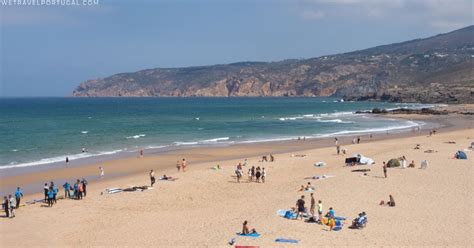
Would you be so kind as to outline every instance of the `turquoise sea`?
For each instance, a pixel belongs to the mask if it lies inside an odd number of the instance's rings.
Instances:
[[[368,110],[373,108],[422,107],[422,105],[366,102],[342,102],[333,98],[1,98],[0,103],[0,169],[36,166],[64,161],[67,155],[71,161],[89,157],[99,157],[105,155],[135,153],[141,149],[176,149],[193,146],[227,145],[231,144],[293,139],[300,137],[314,138],[368,132],[372,133],[407,129],[420,124],[410,121],[377,118],[367,115],[353,114],[358,110]],[[88,152],[81,152],[84,147]]]

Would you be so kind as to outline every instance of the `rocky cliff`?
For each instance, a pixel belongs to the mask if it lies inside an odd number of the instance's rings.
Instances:
[[[81,84],[74,90],[73,95],[81,97],[178,96],[214,96],[227,97],[250,96],[334,96],[352,100],[378,100],[404,102],[474,103],[474,25],[462,29],[428,38],[387,45],[348,53],[298,60],[286,60],[278,62],[245,62],[221,65],[180,68],[165,68],[149,69],[131,73],[120,73],[106,78],[89,80]]]

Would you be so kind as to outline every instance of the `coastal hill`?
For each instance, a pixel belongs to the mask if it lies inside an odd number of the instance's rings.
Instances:
[[[229,64],[179,68],[166,68],[148,69],[130,73],[119,73],[106,78],[89,80],[81,84],[74,90],[73,95],[79,97],[103,97],[174,96],[184,97],[203,96],[236,97],[245,96],[286,96],[290,97],[305,96],[331,96],[343,98],[347,100],[377,100],[402,102],[449,103],[474,103],[474,26],[469,26],[461,29],[427,38],[380,46],[348,53],[324,56],[316,58],[287,60],[276,62],[242,62]]]

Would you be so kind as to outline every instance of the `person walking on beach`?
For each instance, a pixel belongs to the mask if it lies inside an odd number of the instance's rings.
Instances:
[[[99,167],[100,173],[99,177],[101,180],[104,176],[104,171],[103,167]]]
[[[15,200],[13,196],[11,195],[9,195],[9,202],[10,218],[16,217],[15,216],[14,210],[15,208]]]
[[[5,197],[4,195],[4,199],[3,204],[2,203],[5,212],[5,216],[8,218],[10,217],[10,213],[9,200],[6,195]]]
[[[338,139],[339,138],[335,137],[335,146],[338,146]]]
[[[316,202],[314,198],[314,194],[312,192],[310,195],[311,199],[310,206],[310,212],[313,217],[315,214],[315,208]]]
[[[87,186],[88,182],[87,180],[83,178],[81,182],[82,183],[83,191],[83,196],[86,197],[87,193]]]
[[[185,158],[183,158],[182,161],[181,165],[182,167],[182,171],[185,172],[186,170],[186,165],[187,167]]]
[[[21,198],[23,198],[23,193],[21,189],[19,188],[21,187],[17,187],[17,189],[15,193],[16,203],[16,209],[18,209],[20,205]]]
[[[176,164],[177,171],[180,172],[181,164],[180,166],[180,161],[178,160]]]
[[[152,188],[155,182],[155,174],[154,170],[151,170],[149,174],[151,183],[151,186]]]
[[[49,188],[47,183],[45,183],[43,188],[44,190],[44,201],[47,202],[48,198],[48,194]]]
[[[385,161],[383,161],[383,169],[384,177],[387,178],[387,166]]]
[[[63,185],[65,196],[64,194],[65,199],[67,199],[71,197],[70,194],[70,184],[67,182],[66,181]]]
[[[357,144],[360,144],[360,141],[361,139],[359,135],[357,138]]]
[[[340,152],[341,150],[339,145],[336,146],[337,154],[338,155],[340,155]]]
[[[262,176],[261,174],[262,183],[265,183],[266,176],[266,172],[264,166],[262,169],[262,174],[261,172]]]
[[[52,188],[53,187],[50,187],[48,193],[48,200],[47,202],[49,207],[52,207],[54,202],[54,192]]]

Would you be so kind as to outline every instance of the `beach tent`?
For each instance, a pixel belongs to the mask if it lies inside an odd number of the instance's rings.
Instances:
[[[457,151],[456,155],[454,156],[458,159],[467,159],[467,156],[465,152],[461,151]]]
[[[387,167],[400,167],[400,161],[397,159],[390,159],[387,163]]]
[[[373,164],[375,163],[373,159],[366,157],[365,157],[361,154],[356,154],[353,156],[358,158],[358,162],[359,164],[363,164],[368,165]]]

